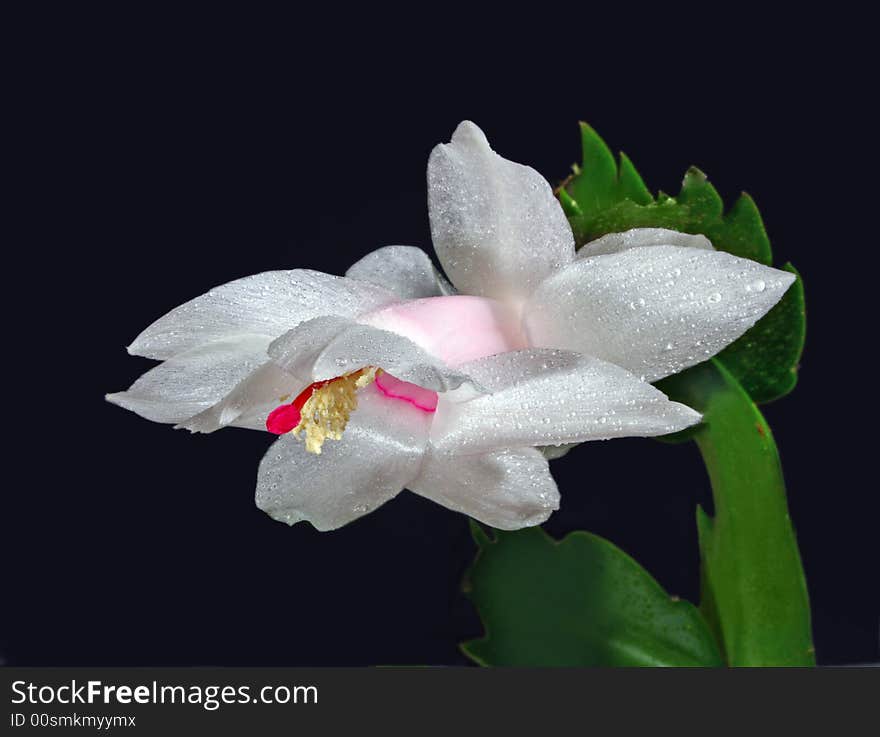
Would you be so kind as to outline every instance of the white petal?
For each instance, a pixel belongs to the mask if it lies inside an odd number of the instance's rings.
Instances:
[[[365,366],[374,366],[382,368],[400,379],[437,392],[444,392],[456,389],[469,379],[466,373],[451,369],[409,339],[395,333],[365,325],[354,325],[335,338],[324,350],[314,364],[313,373],[314,380],[323,380]]]
[[[268,361],[235,386],[233,390],[221,400],[209,408],[179,424],[178,427],[187,429],[192,432],[209,433],[227,426],[240,427],[265,431],[267,415],[286,399],[297,394],[310,384],[312,380],[302,380],[283,371],[272,361]]]
[[[655,381],[708,359],[740,336],[775,305],[794,280],[794,275],[722,252],[667,246],[652,246],[577,261],[542,284],[524,309],[524,326],[532,345],[568,349],[596,356],[626,368],[648,381]]]
[[[479,521],[498,529],[515,530],[544,523],[559,506],[559,493],[549,470],[547,461],[540,451],[530,448],[510,448],[483,454],[465,456],[432,452],[427,454],[419,477],[408,485],[411,490],[454,511],[462,512]]]
[[[272,343],[268,352],[278,365],[289,373],[304,375],[308,372],[312,381],[323,381],[369,366],[381,368],[398,378],[438,392],[455,390],[470,378],[462,372],[448,368],[444,363],[407,338],[386,330],[333,318],[317,318],[293,329]]]
[[[515,301],[525,299],[544,278],[574,260],[574,242],[570,226],[547,181],[534,169],[506,160],[492,151],[482,130],[466,120],[457,127],[450,143],[437,145],[429,158],[428,171],[429,210],[433,242],[442,266],[456,288],[465,293]]]
[[[131,354],[162,359],[211,341],[247,333],[276,337],[300,322],[321,315],[338,315],[353,317],[393,302],[394,296],[375,285],[309,270],[291,270],[266,272],[236,280],[220,286],[176,308],[152,324],[137,337],[128,349]]]
[[[380,286],[402,299],[416,299],[430,297],[452,295],[455,291],[434,266],[427,254],[419,248],[407,246],[387,246],[369,253],[348,269],[345,276]]]
[[[669,401],[663,393],[619,367],[597,359],[566,351],[532,349],[488,357],[461,367],[492,393],[463,403],[440,402],[431,431],[431,443],[444,452],[477,453],[494,448],[556,445],[617,437],[661,435],[681,430],[699,421],[700,415],[684,405]]]
[[[143,374],[127,391],[108,395],[107,400],[153,421],[167,423],[181,423],[217,403],[238,384],[266,361],[269,339],[262,336],[239,336],[238,338],[214,342],[179,354]]]
[[[615,253],[633,248],[664,245],[694,248],[705,250],[715,250],[708,237],[698,234],[689,234],[661,228],[636,228],[623,232],[607,234],[584,245],[576,254],[579,259],[600,255]]]
[[[373,510],[395,496],[417,476],[425,445],[429,415],[404,403],[385,399],[369,386],[359,393],[359,406],[354,412],[341,440],[325,442],[322,454],[307,453],[303,443],[289,434],[281,436],[266,453],[260,465],[256,495],[256,505],[275,519],[292,524],[304,520],[311,522],[318,530],[336,529]]]
[[[278,367],[288,374],[308,379],[308,383],[318,380],[313,375],[313,369],[316,361],[327,346],[344,331],[355,325],[354,321],[343,317],[333,316],[323,316],[304,321],[275,339],[269,346],[268,353]],[[339,375],[345,371],[340,371],[335,375]]]

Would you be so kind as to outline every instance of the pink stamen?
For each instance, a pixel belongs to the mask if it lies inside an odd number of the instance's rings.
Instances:
[[[268,415],[266,422],[266,427],[269,432],[280,435],[289,432],[299,425],[301,418],[301,412],[305,404],[311,397],[314,391],[336,380],[332,379],[315,382],[308,386],[296,397],[292,403],[279,406]]]
[[[414,384],[400,380],[384,371],[376,377],[375,384],[378,390],[386,397],[403,400],[421,410],[430,413],[435,412],[438,404],[438,397],[437,393]]]
[[[286,404],[278,407],[269,414],[266,421],[266,427],[268,431],[274,434],[279,435],[287,433],[294,429],[300,423],[301,417],[301,411],[293,404]]]

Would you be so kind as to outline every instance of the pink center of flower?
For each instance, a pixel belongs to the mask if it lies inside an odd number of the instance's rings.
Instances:
[[[520,328],[520,316],[516,310],[490,299],[457,295],[405,301],[379,310],[359,319],[364,324],[393,332],[406,337],[451,367],[488,356],[522,348],[527,345]],[[438,393],[399,379],[377,367],[366,367],[350,374],[311,384],[290,403],[279,406],[270,413],[266,421],[266,430],[279,435],[290,432],[297,436],[305,432],[307,449],[319,454],[324,440],[341,438],[351,412],[357,407],[356,392],[375,382],[376,390],[387,398],[404,402],[426,413],[434,413],[438,405]]]
[[[512,308],[494,300],[473,296],[457,295],[412,300],[394,304],[359,318],[359,322],[402,335],[452,367],[484,357],[528,347],[520,328],[521,317]]]

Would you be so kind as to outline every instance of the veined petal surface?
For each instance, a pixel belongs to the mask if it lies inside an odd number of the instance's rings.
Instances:
[[[267,360],[266,351],[270,339],[257,335],[244,335],[237,338],[217,341],[180,353],[143,374],[127,391],[106,395],[107,400],[152,421],[167,423],[180,423],[209,408],[224,398],[239,383],[260,367]]]
[[[458,388],[470,378],[466,374],[448,367],[441,361],[404,336],[367,325],[355,324],[345,330],[326,346],[314,363],[312,376],[316,380],[323,380],[367,366],[373,366],[384,369],[399,379],[440,393]]]
[[[700,234],[690,234],[662,228],[637,228],[622,232],[607,234],[585,244],[577,252],[577,259],[587,258],[594,256],[615,253],[633,248],[663,245],[696,248],[704,250],[714,250],[714,247],[708,238]]]
[[[286,373],[263,355],[265,363],[241,381],[222,399],[212,406],[185,421],[180,422],[176,427],[187,429],[192,432],[207,433],[229,426],[266,431],[266,417],[286,398],[297,395],[311,383]]]
[[[174,309],[145,329],[128,348],[130,353],[158,359],[168,358],[178,353],[215,340],[226,339],[239,334],[260,334],[275,338],[304,320],[323,315],[354,317],[395,301],[394,295],[373,284],[305,269],[265,272],[226,283]]]
[[[277,366],[289,374],[307,379],[309,383],[318,380],[314,376],[314,364],[328,345],[339,335],[356,324],[352,319],[336,316],[321,316],[304,321],[287,331],[270,343],[268,354]]]
[[[457,403],[440,401],[431,431],[431,444],[442,452],[466,454],[517,446],[548,446],[627,436],[654,436],[679,431],[699,421],[701,415],[684,405],[671,401],[661,392],[620,367],[595,358],[571,352],[546,349],[530,349],[493,356],[466,364],[460,367],[490,392],[467,402]]]
[[[671,246],[650,246],[578,260],[543,283],[524,308],[524,327],[532,345],[566,349],[595,356],[616,364],[651,382],[706,360],[739,337],[773,307],[796,278],[791,274],[722,252]]]
[[[351,266],[346,273],[346,277],[370,283],[382,287],[402,299],[416,299],[454,294],[454,290],[434,266],[429,256],[420,248],[408,246],[393,245],[380,248],[368,254]]]
[[[484,133],[474,124],[466,120],[458,126],[449,144],[439,144],[431,153],[428,166],[428,201],[433,243],[442,266],[456,288],[464,293],[521,303],[543,279],[572,261],[575,253],[571,228],[547,181],[535,169],[506,160],[491,150]]]
[[[559,506],[559,492],[550,472],[546,458],[536,448],[510,448],[472,455],[445,454],[434,450],[428,450],[419,477],[408,485],[411,490],[454,511],[461,512],[496,529],[515,530],[544,523]]]

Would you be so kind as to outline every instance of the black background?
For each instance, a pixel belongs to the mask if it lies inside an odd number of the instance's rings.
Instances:
[[[223,665],[464,664],[456,642],[480,634],[480,624],[459,585],[473,551],[465,518],[406,492],[378,511],[332,534],[275,523],[253,505],[256,468],[270,436],[240,429],[198,437],[150,423],[103,401],[104,392],[125,389],[152,362],[127,356],[123,347],[154,318],[216,284],[267,269],[307,267],[339,274],[364,253],[390,243],[430,246],[424,173],[429,150],[466,117],[478,122],[501,155],[530,164],[556,183],[578,157],[577,120],[588,120],[615,149],[625,148],[651,188],[674,193],[688,164],[700,165],[728,202],[746,188],[760,205],[779,264],[791,259],[806,278],[809,317],[807,348],[796,393],[764,409],[781,451],[812,600],[817,657],[825,664],[877,661],[878,649],[876,431],[867,420],[876,404],[876,208],[869,52],[857,38],[858,18],[799,16],[796,28],[733,12],[693,28],[636,13],[615,20],[579,19],[560,7],[557,28],[526,17],[515,27],[435,10],[404,17],[380,10],[358,19],[338,8],[327,17],[140,16],[43,8],[42,17],[11,23],[13,102],[6,111],[20,125],[6,143],[25,165],[14,174],[11,215],[24,226],[6,249],[9,366],[23,375],[7,383],[4,590],[0,653],[10,665]],[[608,537],[647,567],[670,592],[696,599],[698,584],[694,505],[708,501],[708,483],[695,447],[629,439],[584,445],[552,465],[564,502],[546,528],[556,536],[581,527]]]

